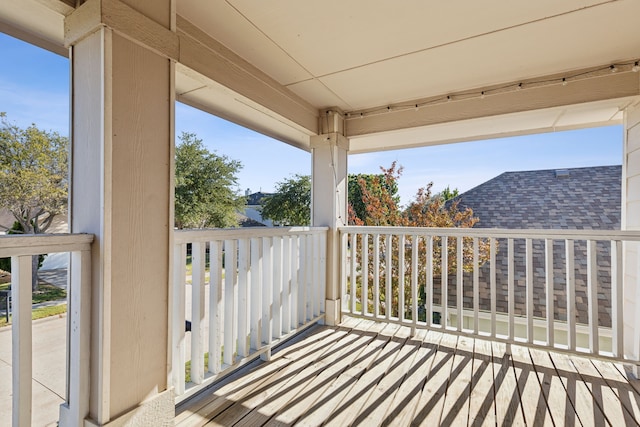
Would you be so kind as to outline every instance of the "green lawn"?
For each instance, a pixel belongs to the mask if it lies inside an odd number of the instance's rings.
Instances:
[[[67,304],[62,304],[54,306],[46,307],[42,307],[32,310],[32,319],[34,320],[47,317],[64,314],[67,310]],[[5,315],[0,318],[0,327],[8,325]]]
[[[65,290],[47,283],[40,283],[38,290],[32,293],[32,303],[34,304],[65,299],[67,295]],[[42,307],[32,310],[32,319],[34,320],[50,316],[60,315],[67,312],[67,304],[55,305],[57,306]],[[0,327],[7,325],[6,316],[0,316]],[[10,287],[10,283],[2,283],[0,286],[0,290],[8,290]],[[5,301],[3,299],[0,306],[4,309],[5,305]]]
[[[188,275],[192,275],[192,255],[188,254],[186,257],[186,274]],[[208,272],[210,266],[209,257],[209,253],[205,254],[205,268]]]
[[[39,286],[37,291],[33,292],[32,297],[32,303],[35,304],[43,302],[59,300],[66,298],[66,291],[53,285],[42,283]],[[10,283],[5,283],[0,285],[0,290],[6,290],[10,288]]]
[[[187,255],[186,260],[186,264],[185,268],[186,276],[192,276],[193,267],[192,264],[192,259],[191,255]],[[208,280],[210,276],[210,269],[209,258],[208,253],[206,257],[205,274],[205,280]],[[223,268],[221,278],[224,279],[225,277],[225,272]],[[187,279],[185,283],[190,284],[192,283],[192,279]]]
[[[191,365],[191,361],[187,361],[185,365],[185,382],[187,383],[191,381],[191,375],[190,371]],[[205,372],[208,368],[208,362],[209,354],[208,352],[204,354],[204,362]]]

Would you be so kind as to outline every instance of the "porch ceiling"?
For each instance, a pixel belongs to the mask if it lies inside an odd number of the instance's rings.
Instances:
[[[640,73],[630,73],[631,64],[640,58],[640,38],[637,31],[640,2],[633,0],[581,0],[520,2],[457,0],[446,2],[405,1],[400,4],[370,0],[307,2],[288,0],[257,2],[250,0],[177,0],[178,36],[188,38],[194,48],[204,47],[240,71],[240,77],[223,81],[213,62],[193,58],[203,54],[196,49],[189,54],[181,37],[177,78],[177,99],[308,150],[308,136],[319,131],[317,118],[327,108],[336,107],[352,115],[346,126],[356,152],[618,123],[621,119],[620,109],[639,100]],[[74,10],[63,0],[4,0],[0,8],[0,29],[60,53],[64,43],[63,15]],[[611,64],[622,64],[617,75],[600,72]],[[522,91],[511,90],[521,82],[526,82]],[[559,84],[565,75],[570,81],[566,87]],[[451,94],[453,103],[440,102]],[[574,80],[571,76],[595,70]],[[391,114],[378,114],[390,106]],[[483,89],[490,95],[479,99]],[[247,89],[247,83],[255,84],[255,88]],[[407,109],[417,103],[420,109]]]
[[[208,1],[178,1],[178,13],[318,108],[337,106],[346,111],[358,110],[518,80],[522,80],[635,58],[640,52],[636,18],[640,13],[638,1],[571,0],[560,2],[549,0],[513,4],[499,0],[432,2],[417,0],[401,3],[363,0],[355,1],[328,0],[320,2],[228,0],[216,2],[216,8]]]

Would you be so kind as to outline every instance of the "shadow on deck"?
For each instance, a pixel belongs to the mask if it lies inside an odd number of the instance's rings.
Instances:
[[[543,351],[512,345],[510,355],[505,344],[423,330],[411,337],[410,328],[347,317],[339,327],[314,326],[275,351],[270,362],[256,361],[223,380],[212,388],[183,403],[177,409],[176,426],[223,425],[228,426],[294,425],[305,426],[389,425],[398,426],[421,425],[465,426],[496,425],[637,426],[640,419],[640,381],[627,379],[622,365],[587,358]]]

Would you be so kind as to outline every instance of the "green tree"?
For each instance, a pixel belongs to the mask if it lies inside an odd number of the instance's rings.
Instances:
[[[276,193],[268,197],[264,203],[262,210],[262,217],[270,219],[279,225],[298,226],[305,226],[310,224],[311,220],[311,213],[310,209],[311,199],[311,179],[309,175],[299,175],[297,174],[276,184]]]
[[[277,184],[276,193],[268,198],[264,203],[262,211],[262,216],[282,225],[296,225],[300,226],[309,225],[311,221],[310,215],[311,193],[311,179],[309,175],[296,175]],[[350,215],[363,218],[366,214],[366,207],[363,201],[361,181],[369,191],[378,191],[376,183],[380,182],[392,197],[397,205],[399,201],[397,182],[385,182],[383,174],[349,174],[348,179],[348,198]]]
[[[349,174],[348,179],[348,199],[350,215],[350,224],[355,224],[355,218],[365,218],[367,215],[366,205],[363,199],[363,193],[362,189],[366,188],[369,193],[376,192],[380,196],[383,189],[391,198],[395,205],[399,205],[400,199],[398,192],[397,180],[391,180],[385,179],[385,174]],[[400,174],[402,170],[401,167],[398,172]]]
[[[175,174],[175,221],[176,227],[181,229],[186,228],[230,227],[238,225],[237,212],[244,208],[245,200],[240,194],[237,185],[237,173],[242,167],[240,162],[208,151],[204,146],[202,141],[193,133],[183,132],[179,138],[180,142],[176,145]]]
[[[68,139],[55,132],[49,132],[38,129],[35,124],[23,129],[8,121],[5,113],[0,113],[0,207],[9,211],[18,223],[23,233],[28,234],[45,233],[51,225],[56,215],[63,213],[66,209],[68,186]],[[33,256],[32,289],[37,290],[37,281],[38,256]],[[12,228],[13,224],[0,224],[0,228],[8,231]]]
[[[452,191],[448,185],[443,191],[439,193],[439,195],[445,202],[452,199],[456,198],[459,194],[459,190],[455,187]]]

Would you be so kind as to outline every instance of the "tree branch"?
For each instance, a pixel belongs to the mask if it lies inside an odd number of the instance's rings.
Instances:
[[[39,228],[40,232],[42,233],[46,232],[51,225],[55,215],[51,214],[49,214],[49,216],[44,220],[42,224]],[[36,223],[37,225],[37,220]]]

